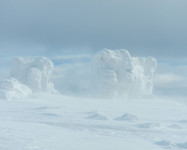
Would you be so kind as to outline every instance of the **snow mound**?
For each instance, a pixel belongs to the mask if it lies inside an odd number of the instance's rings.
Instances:
[[[178,148],[187,149],[187,142],[183,142],[185,143],[176,143],[176,145]]]
[[[52,74],[53,68],[54,67],[52,61],[47,58],[44,57],[40,58],[27,58],[17,57],[13,59],[13,62],[12,69],[10,75],[10,76],[15,78],[20,82],[25,85],[26,85],[34,92],[55,92],[54,86],[53,83],[50,82],[50,78]]]
[[[85,118],[87,119],[100,120],[107,120],[107,117],[106,117],[102,115],[97,113],[93,113],[93,114]]]
[[[0,99],[3,99],[10,100],[14,98],[15,99],[21,98],[22,97],[26,97],[32,94],[32,91],[26,86],[20,83],[17,79],[13,78],[9,78],[11,79],[6,79],[0,82]]]
[[[173,125],[168,126],[168,128],[177,129],[182,129],[182,127],[176,124],[171,124]]]
[[[155,144],[161,146],[165,148],[173,148],[171,147],[175,146],[175,144],[168,140],[163,140],[155,142]]]
[[[95,87],[97,94],[102,97],[127,97],[131,97],[135,98],[144,96],[148,96],[152,95],[153,87],[153,77],[154,73],[156,70],[157,66],[157,62],[155,58],[151,57],[131,57],[130,53],[126,50],[123,49],[119,50],[113,50],[105,49],[100,51],[95,55],[93,59],[94,72],[95,78],[94,76]]]
[[[117,118],[115,118],[115,120],[120,121],[131,121],[139,119],[134,115],[127,113]]]

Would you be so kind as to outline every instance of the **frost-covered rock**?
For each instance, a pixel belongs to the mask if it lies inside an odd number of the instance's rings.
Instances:
[[[57,92],[54,87],[53,83],[50,82],[50,78],[53,70],[53,63],[48,59],[44,57],[45,58],[26,58],[18,57],[13,59],[12,69],[10,74],[10,78],[2,81],[0,83],[0,99],[5,99],[9,100],[12,99],[19,98],[31,95],[34,92],[46,92],[55,93]]]
[[[15,78],[21,82],[21,83],[26,85],[34,92],[53,92],[55,91],[53,83],[50,82],[50,78],[53,70],[53,64],[49,59],[44,57],[42,58],[26,58],[18,57],[13,59],[13,63],[11,72],[10,76]]]
[[[22,97],[26,97],[31,95],[32,93],[32,91],[26,86],[20,83],[17,79],[13,78],[9,78],[11,79],[6,79],[0,82],[0,99],[4,99],[8,100],[21,98]]]
[[[130,53],[126,50],[123,49],[119,50],[113,50],[105,49],[98,52],[93,59],[94,70],[95,78],[94,82],[95,84],[95,88],[98,94],[103,97],[117,97],[115,96],[122,97],[126,96],[129,97],[139,97],[144,96],[151,95],[153,90],[153,75],[155,71],[157,66],[157,60],[151,57],[131,57]]]

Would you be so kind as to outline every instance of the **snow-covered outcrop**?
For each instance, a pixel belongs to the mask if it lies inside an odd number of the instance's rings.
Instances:
[[[26,58],[18,57],[13,59],[12,70],[11,68],[10,78],[2,81],[0,83],[0,99],[10,99],[24,97],[30,95],[35,92],[46,92],[54,93],[58,92],[56,91],[52,82],[50,82],[50,78],[53,70],[53,64],[49,59],[44,57],[42,58]]]
[[[10,100],[14,98],[14,99],[18,99],[18,98],[30,96],[32,93],[31,89],[26,86],[22,84],[17,80],[14,78],[9,78],[11,79],[6,79],[0,82],[0,99],[3,99]]]
[[[128,51],[123,49],[119,50],[113,50],[105,49],[98,52],[93,59],[94,70],[95,80],[94,79],[95,87],[96,91],[99,96],[106,97],[139,97],[151,95],[153,90],[153,75],[157,67],[157,60],[151,57],[131,57],[131,56]]]
[[[50,82],[50,78],[53,70],[53,64],[49,59],[44,57],[42,58],[26,58],[18,57],[13,59],[13,63],[11,72],[10,76],[15,78],[21,82],[23,84],[27,85],[32,91],[37,92],[44,92],[48,91],[51,92],[55,91],[53,83]]]

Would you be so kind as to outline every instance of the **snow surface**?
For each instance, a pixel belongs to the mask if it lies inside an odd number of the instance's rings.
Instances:
[[[130,53],[126,50],[123,49],[119,50],[113,50],[106,49],[99,51],[95,56],[93,60],[95,80],[94,80],[97,91],[101,97],[125,97],[139,97],[152,95],[153,87],[153,77],[155,70],[156,72],[157,64],[157,60],[152,57],[131,57]]]
[[[164,150],[162,149],[182,150],[187,149],[186,145],[187,141],[187,105],[178,100],[158,99],[143,99],[139,100],[110,99],[93,99],[62,96],[63,95],[51,95],[44,94],[40,95],[35,95],[31,98],[8,101],[0,101],[0,150],[7,150],[17,149],[22,150],[80,150],[101,150],[105,149],[110,150],[122,150],[126,149],[131,150]],[[115,119],[122,116],[120,121]],[[130,121],[125,119],[127,118],[133,119]]]

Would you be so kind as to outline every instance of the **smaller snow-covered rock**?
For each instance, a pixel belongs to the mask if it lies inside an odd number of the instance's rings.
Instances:
[[[187,149],[187,142],[183,142],[185,143],[176,143],[176,146],[179,148],[183,149]]]
[[[138,119],[139,118],[134,115],[127,113],[125,114],[122,115],[122,116],[115,118],[115,120],[120,121],[133,121]]]
[[[9,78],[11,79],[6,79],[0,82],[0,99],[10,100],[13,99],[17,99],[22,97],[26,97],[32,94],[32,91],[26,86],[20,83],[17,79],[13,78]]]
[[[182,129],[182,127],[176,124],[171,124],[173,125],[168,126],[168,128],[177,129]]]
[[[175,144],[168,140],[163,140],[155,142],[155,144],[161,146],[165,148],[170,148],[174,146],[175,146]]]
[[[100,120],[107,120],[107,117],[106,117],[102,115],[97,113],[93,113],[93,114],[85,118],[87,119]]]

